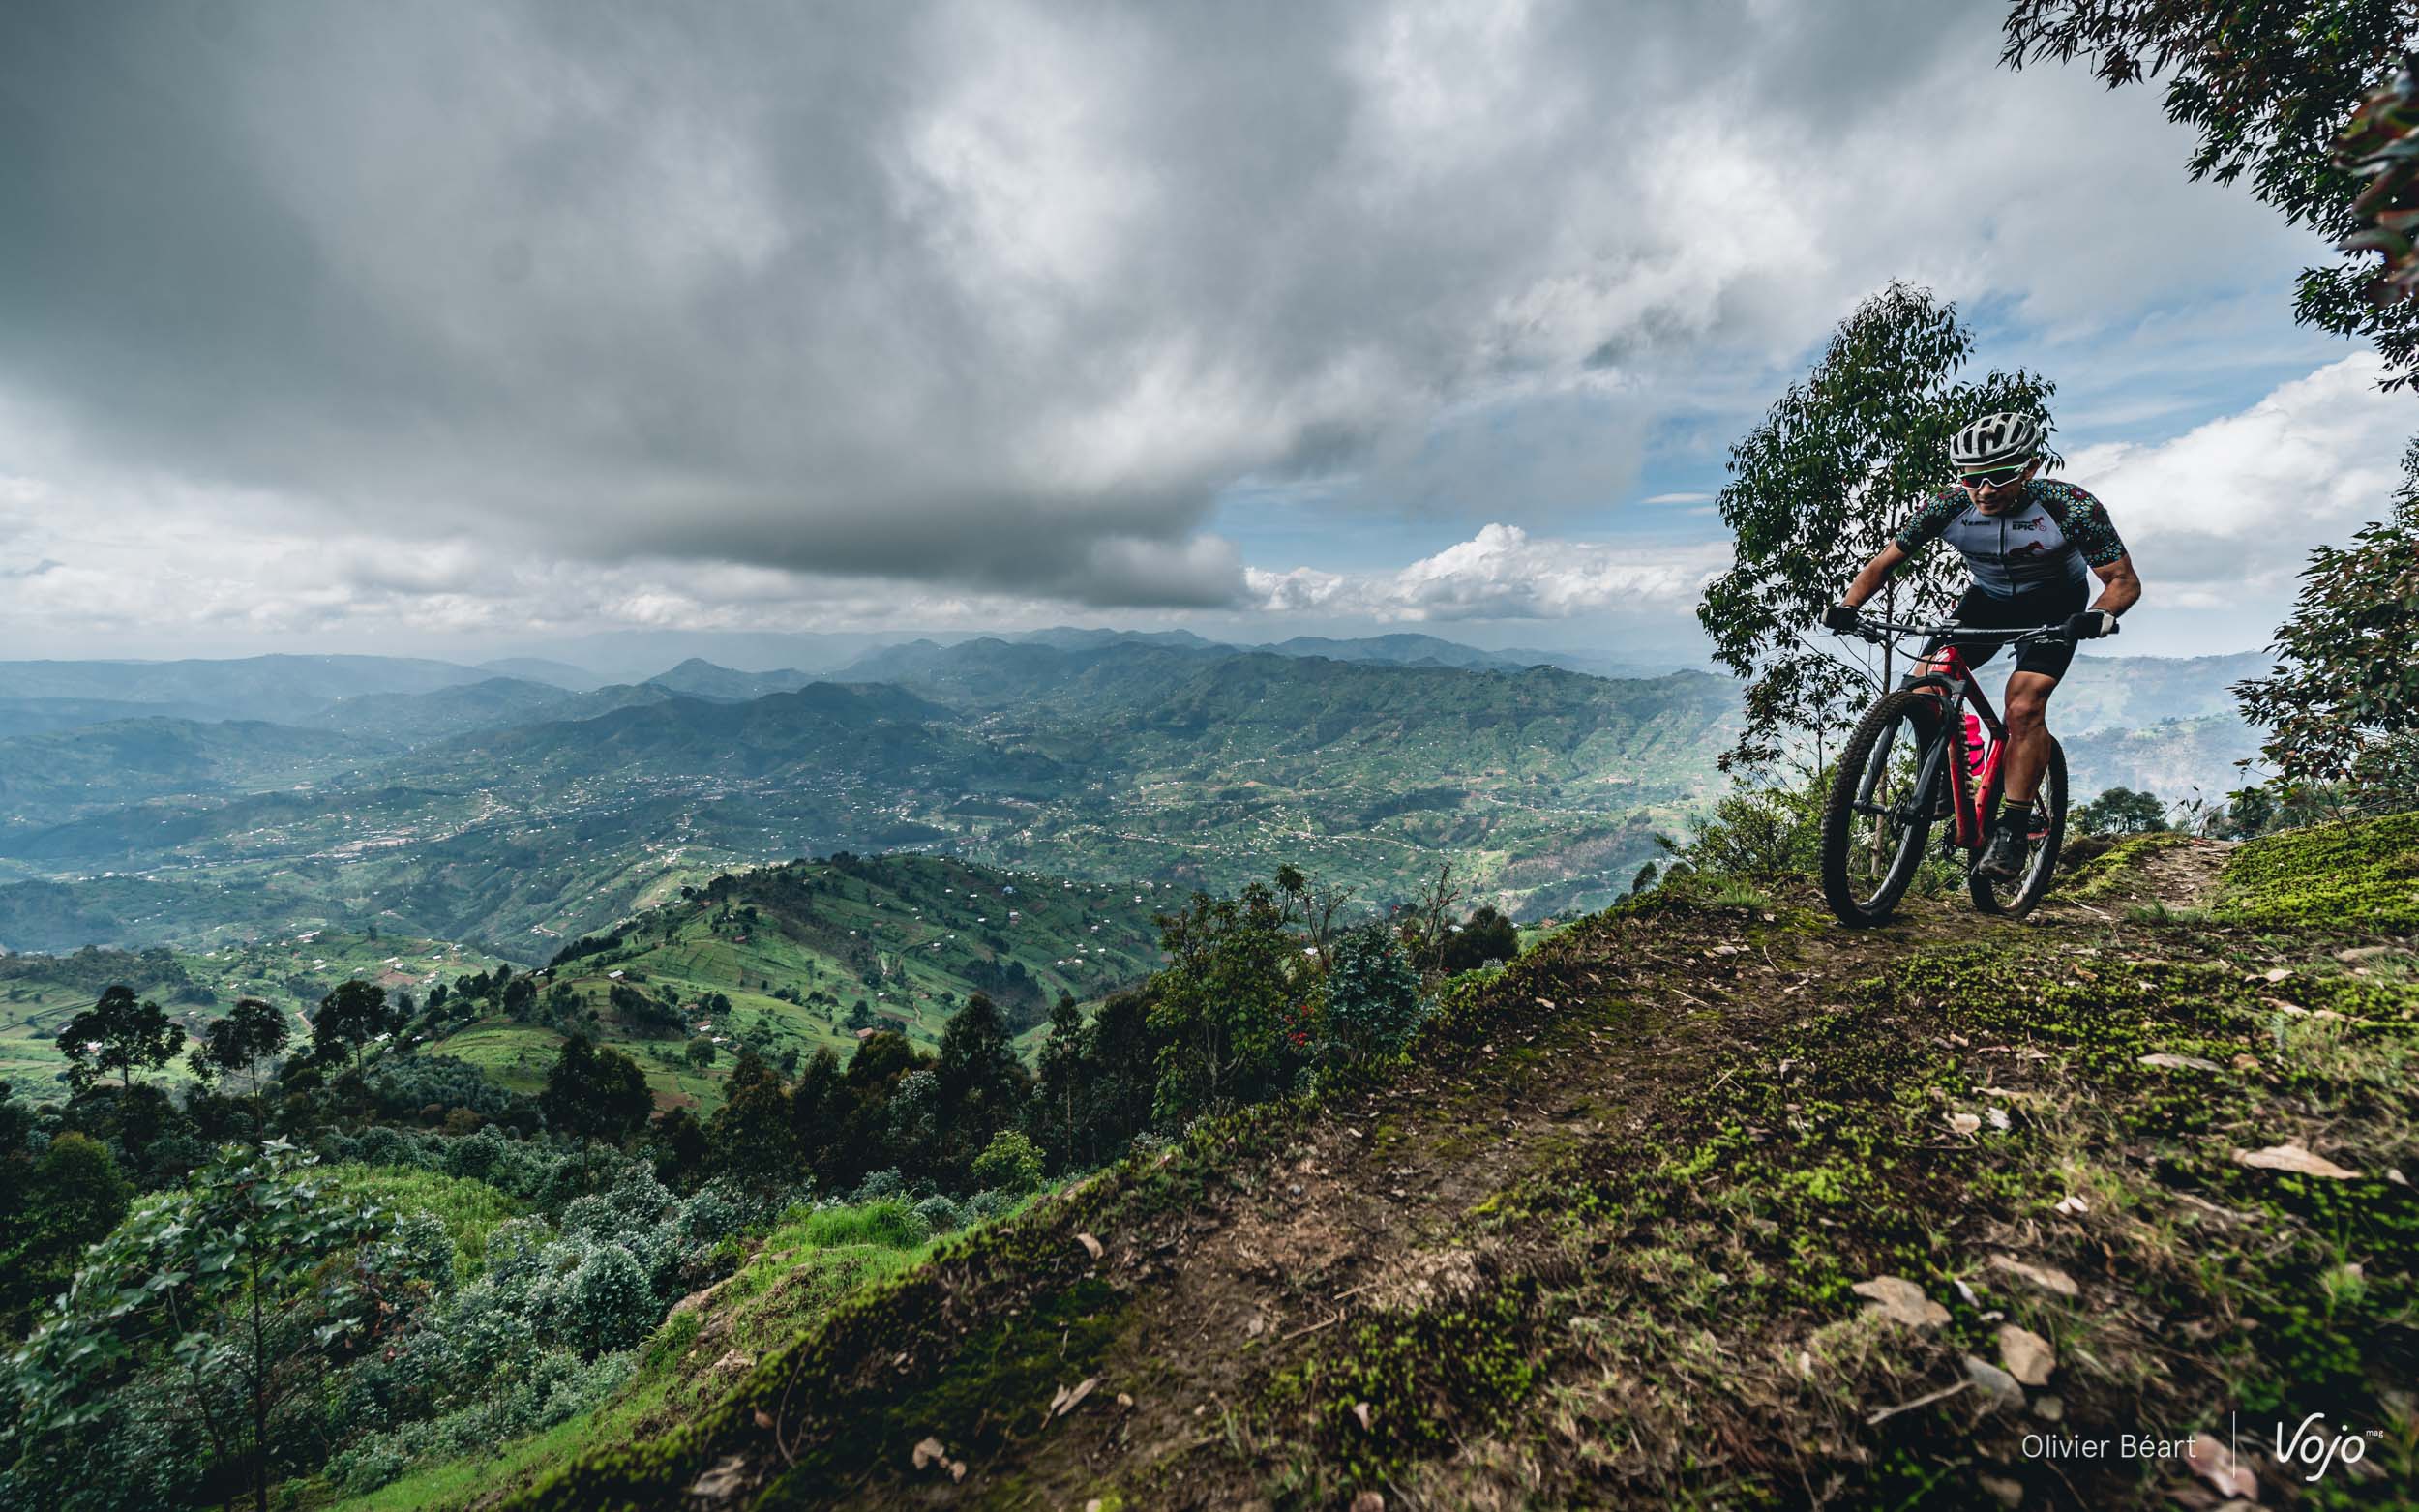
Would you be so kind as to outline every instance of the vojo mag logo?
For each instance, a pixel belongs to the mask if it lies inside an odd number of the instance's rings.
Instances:
[[[2376,1429],[2358,1434],[2343,1427],[2330,1436],[2322,1420],[2325,1414],[2314,1412],[2305,1417],[2287,1438],[2285,1425],[2279,1421],[2274,1430],[2274,1453],[2279,1466],[2289,1474],[2299,1474],[2306,1467],[2309,1473],[2300,1477],[2306,1482],[2316,1483],[2338,1465],[2347,1468],[2359,1464],[2365,1456],[2368,1437],[2375,1436]]]

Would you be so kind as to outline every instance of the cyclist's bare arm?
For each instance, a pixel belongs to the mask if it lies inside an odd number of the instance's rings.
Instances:
[[[2104,591],[2091,608],[2114,615],[2121,615],[2141,598],[2142,586],[2131,561],[2130,552],[2104,567],[2096,567],[2092,570],[2104,584]]]
[[[1852,608],[1861,607],[1878,591],[1889,575],[1899,564],[1909,559],[1910,554],[1894,540],[1888,544],[1859,571],[1840,602]]]

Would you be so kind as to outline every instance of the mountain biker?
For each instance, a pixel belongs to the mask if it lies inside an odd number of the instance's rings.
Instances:
[[[2118,617],[2138,600],[2142,588],[2124,546],[2098,498],[2072,484],[2040,478],[2042,427],[2034,417],[2015,411],[1985,415],[1958,431],[1948,447],[1957,482],[1929,498],[1888,545],[1859,571],[1839,604],[1824,613],[1824,626],[1843,634],[1858,627],[1860,607],[1878,591],[1893,569],[1943,536],[1963,554],[1972,579],[1951,617],[1956,624],[1981,629],[2022,629],[2061,623],[2064,638],[2031,643],[2019,652],[2004,695],[2006,737],[2002,809],[1975,871],[1993,879],[2014,878],[2023,871],[2037,789],[2052,748],[2045,720],[2046,700],[2071,663],[2077,641],[2112,634]],[[1956,641],[1970,666],[1978,667],[1995,655],[2000,643]],[[2087,608],[2092,575],[2104,587]],[[1926,653],[1926,671],[1941,648],[1937,641]]]

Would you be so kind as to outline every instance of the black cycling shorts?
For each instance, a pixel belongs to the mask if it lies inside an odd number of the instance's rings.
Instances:
[[[2029,629],[2057,624],[2088,608],[2088,581],[2053,583],[2002,598],[1971,586],[1959,600],[1952,617],[1956,624],[1981,629]],[[2015,670],[2039,673],[2054,679],[2064,676],[2076,653],[2076,644],[2068,639],[2031,643],[2016,656]],[[1994,638],[1970,641],[1952,639],[1969,666],[1977,668],[1993,658],[2008,642]]]

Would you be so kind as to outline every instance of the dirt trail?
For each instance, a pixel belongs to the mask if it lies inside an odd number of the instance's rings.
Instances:
[[[1126,1488],[1127,1506],[1219,1507],[1252,1503],[1259,1475],[1244,1421],[1252,1399],[1337,1330],[1535,1273],[1549,1285],[1568,1259],[1523,1248],[1474,1208],[1548,1166],[1583,1171],[1631,1159],[1652,1142],[1668,1099],[1712,1090],[1777,1032],[1843,1002],[1855,984],[1922,945],[2083,928],[2105,937],[2125,906],[2155,898],[2171,909],[2196,907],[2211,894],[2226,847],[2197,842],[2162,852],[2131,895],[2089,904],[2053,899],[2022,924],[1985,918],[1957,896],[1911,902],[1897,925],[1867,932],[1798,927],[1733,909],[1595,921],[1518,964],[1495,994],[1525,997],[1535,1021],[1501,1029],[1457,1063],[1427,1066],[1380,1092],[1335,1101],[1272,1153],[1240,1160],[1197,1200],[1095,1236],[1103,1250],[1089,1273],[1123,1303],[1115,1340],[1065,1374],[1093,1379],[1094,1408],[1054,1417],[1047,1400],[990,1404],[966,1449],[964,1480],[873,1462],[857,1477],[804,1486],[794,1474],[775,1488],[772,1502],[969,1504],[1081,1508],[1107,1484]],[[729,1463],[740,1484],[778,1474],[761,1445]]]

